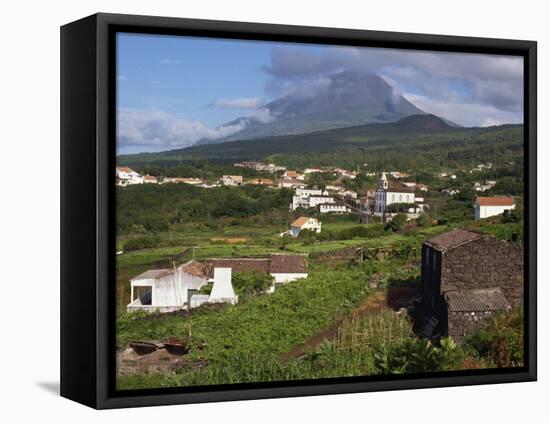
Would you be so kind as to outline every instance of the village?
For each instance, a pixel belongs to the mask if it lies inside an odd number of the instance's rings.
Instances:
[[[116,170],[117,199],[122,206],[118,221],[117,254],[118,375],[122,387],[143,387],[143,380],[175,380],[177,385],[223,383],[229,380],[272,380],[314,378],[326,375],[322,362],[334,363],[330,374],[381,374],[385,373],[515,366],[521,364],[523,284],[523,196],[520,159],[512,154],[481,162],[463,160],[446,166],[420,165],[417,155],[411,165],[400,168],[381,159],[342,166],[343,158],[334,161],[338,166],[319,165],[307,155],[283,160],[202,162],[172,166],[119,166]],[[240,369],[239,360],[252,354],[261,358],[250,368]],[[427,358],[412,359],[410,354],[442,356],[431,364]],[[504,357],[495,346],[497,340],[508,345]],[[239,369],[229,376],[219,372],[229,367]],[[403,363],[400,347],[410,352]],[[354,363],[351,369],[342,363]]]
[[[364,172],[365,176],[373,178],[378,177],[377,187],[358,192],[348,188],[342,182],[356,179],[360,172],[338,168],[306,168],[301,172],[294,170],[288,170],[283,166],[278,166],[261,162],[238,162],[233,165],[237,168],[246,168],[275,175],[271,177],[265,176],[245,180],[242,175],[224,175],[216,181],[205,181],[199,178],[187,177],[160,177],[148,175],[142,175],[128,167],[116,167],[116,185],[121,187],[139,184],[186,184],[205,189],[220,187],[238,187],[248,185],[257,185],[275,189],[287,188],[295,191],[289,206],[290,211],[303,210],[315,210],[319,215],[352,213],[358,215],[361,221],[368,221],[369,217],[376,217],[385,221],[402,212],[409,219],[415,219],[429,207],[426,201],[426,193],[431,189],[428,185],[415,182],[413,176],[401,171]],[[515,208],[514,197],[505,195],[492,196],[483,194],[496,185],[496,180],[485,179],[484,181],[475,181],[470,188],[476,193],[475,207],[472,213],[476,220],[502,214]],[[309,220],[306,226],[302,225],[307,221],[302,219],[281,235],[288,234],[296,237],[301,229],[309,229],[317,232],[321,232],[321,223],[317,219]],[[335,182],[319,187],[309,179],[315,174],[329,174]],[[450,186],[438,189],[440,194],[450,196],[460,194],[461,190]],[[489,170],[493,167],[492,163],[485,163],[468,170],[468,174]],[[454,173],[440,172],[435,175],[442,180],[456,181],[457,177]],[[302,226],[297,226],[300,221]]]
[[[190,190],[195,193],[224,192],[231,196],[251,187],[275,194],[278,190],[290,202],[281,204],[279,217],[287,222],[285,230],[269,225],[252,226],[239,218],[234,230],[207,231],[193,244],[185,243],[184,253],[160,260],[154,267],[140,266],[122,273],[119,283],[121,292],[128,292],[128,302],[120,305],[126,315],[158,314],[166,316],[167,321],[204,309],[222,320],[226,306],[244,310],[253,305],[253,298],[277,299],[293,290],[317,283],[334,264],[344,282],[349,271],[341,263],[354,266],[356,270],[389,266],[398,274],[403,266],[411,270],[416,282],[394,282],[394,288],[376,280],[367,282],[368,298],[382,298],[382,310],[389,308],[397,316],[405,316],[418,338],[437,339],[448,336],[461,346],[472,333],[485,328],[495,315],[517,309],[523,302],[523,266],[522,249],[515,243],[495,237],[488,228],[501,228],[515,210],[517,197],[510,195],[490,195],[498,181],[485,176],[492,171],[492,163],[480,164],[461,173],[470,175],[483,174],[485,178],[474,181],[468,188],[475,196],[470,210],[465,210],[460,225],[449,224],[437,215],[438,198],[452,203],[465,189],[457,184],[458,172],[438,172],[433,175],[437,188],[424,183],[417,183],[413,174],[397,171],[360,171],[337,168],[313,168],[293,169],[261,162],[238,162],[233,165],[237,172],[206,180],[196,177],[142,175],[128,167],[116,167],[116,184],[124,194],[132,186],[156,185]],[[151,342],[145,339],[126,341],[119,355],[119,375],[128,376],[138,372],[167,374],[181,368],[191,357],[186,345],[185,356],[167,352],[177,341],[169,340]],[[125,251],[124,243],[120,248],[118,260],[130,259],[141,251]],[[354,181],[362,178],[370,181],[368,189],[355,189]],[[302,352],[298,344],[286,354],[301,356]],[[310,349],[320,345],[318,339],[331,339],[314,336]],[[413,239],[406,231],[417,234]]]

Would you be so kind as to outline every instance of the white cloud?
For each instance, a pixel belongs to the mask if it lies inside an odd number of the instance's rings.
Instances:
[[[267,123],[272,121],[275,120],[275,116],[273,116],[268,108],[259,108],[251,113],[251,114],[247,116],[251,119],[252,119],[256,120],[262,123]]]
[[[483,127],[503,124],[506,123],[523,123],[523,113],[502,110],[490,105],[464,102],[456,102],[434,99],[421,95],[408,93],[404,93],[405,98],[426,112],[444,117],[458,124],[469,127]]]
[[[219,99],[212,103],[213,106],[223,108],[246,109],[256,109],[264,104],[264,99],[260,97],[249,97],[247,98],[243,98],[227,99],[223,98]]]
[[[164,58],[160,60],[160,62],[161,64],[172,65],[180,64],[181,62],[181,61],[177,59]]]
[[[213,140],[229,136],[245,128],[247,122],[242,120],[235,124],[212,129],[199,121],[189,120],[158,110],[145,111],[147,110],[121,109],[118,111],[117,126],[117,140],[119,148],[134,145],[173,148],[187,147],[202,139]]]
[[[431,99],[457,103],[471,103],[495,108],[505,113],[521,113],[523,109],[523,61],[521,57],[480,54],[400,50],[375,48],[334,47],[318,52],[296,47],[274,47],[271,52],[271,63],[263,68],[271,77],[266,87],[275,95],[286,94],[285,89],[293,85],[303,85],[320,78],[343,70],[375,73],[383,77],[396,91],[415,92]]]

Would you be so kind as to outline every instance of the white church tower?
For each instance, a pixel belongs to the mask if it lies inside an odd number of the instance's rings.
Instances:
[[[382,172],[381,179],[380,177],[379,184],[379,189],[387,190],[388,188],[388,182],[387,177],[385,172]]]
[[[387,191],[389,186],[387,177],[385,172],[383,172],[379,180],[379,185],[375,195],[375,212],[381,213],[385,213],[386,203],[386,199]]]

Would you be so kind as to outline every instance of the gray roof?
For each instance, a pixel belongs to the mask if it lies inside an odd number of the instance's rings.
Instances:
[[[167,274],[171,272],[171,269],[150,269],[138,275],[131,279],[132,280],[156,279]]]
[[[434,237],[424,242],[427,245],[431,247],[440,251],[448,250],[469,242],[473,241],[483,236],[483,235],[479,233],[458,228]]]
[[[509,310],[511,306],[502,292],[500,288],[487,288],[485,289],[480,289],[460,291],[454,291],[445,293],[445,298],[447,302],[449,311],[454,312],[475,312],[492,311]]]

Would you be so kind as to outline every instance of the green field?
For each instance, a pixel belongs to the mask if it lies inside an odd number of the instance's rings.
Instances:
[[[123,253],[117,256],[117,345],[120,352],[132,341],[161,341],[172,336],[184,341],[191,349],[185,357],[187,365],[171,373],[142,374],[117,378],[120,389],[288,380],[478,368],[520,363],[519,344],[519,317],[507,319],[502,332],[502,320],[459,348],[446,338],[436,344],[420,338],[413,329],[411,320],[390,306],[390,297],[400,290],[413,296],[420,284],[420,247],[424,240],[457,227],[472,228],[518,244],[523,244],[522,190],[523,186],[522,126],[486,128],[446,128],[441,131],[422,131],[391,125],[374,125],[259,141],[244,141],[195,147],[183,151],[120,157],[120,164],[128,164],[145,174],[201,178],[211,183],[236,171],[232,162],[249,158],[267,160],[299,170],[315,166],[339,166],[360,171],[355,180],[338,180],[337,174],[314,175],[306,179],[310,187],[338,183],[361,194],[376,187],[377,179],[364,171],[395,170],[411,172],[410,180],[431,186],[427,193],[421,193],[429,207],[424,219],[397,222],[361,224],[357,215],[320,215],[313,210],[288,211],[293,191],[256,186],[200,188],[183,184],[140,185],[117,188],[117,249]],[[131,278],[150,268],[165,268],[194,259],[241,257],[265,257],[272,253],[297,253],[309,255],[309,277],[278,288],[273,294],[239,295],[239,304],[220,307],[202,306],[185,315],[127,314]],[[474,223],[472,210],[475,199],[474,182],[496,179],[497,183],[486,195],[514,195],[518,206],[515,213]],[[317,234],[305,232],[296,238],[280,236],[298,216],[317,216],[322,222],[322,232]],[[260,177],[275,180],[281,175],[238,169],[246,179]],[[472,171],[482,158],[495,164],[490,170]],[[504,360],[496,347],[503,341],[512,346]],[[323,342],[317,342],[323,332],[334,328],[338,328]],[[436,176],[441,171],[456,173],[455,179]],[[446,187],[461,191],[453,196],[440,192]],[[301,356],[291,353],[303,347]],[[352,255],[359,248],[361,256]]]

